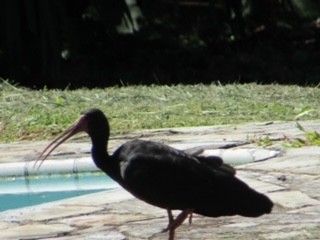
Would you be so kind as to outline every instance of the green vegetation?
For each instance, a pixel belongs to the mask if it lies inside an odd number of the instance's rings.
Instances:
[[[269,136],[265,136],[265,137],[260,138],[257,140],[251,142],[256,142],[257,145],[263,147],[267,147],[272,146],[274,142],[270,138]]]
[[[0,141],[5,142],[23,140],[36,140],[50,138],[60,132],[78,118],[80,113],[89,108],[100,108],[108,115],[113,133],[119,133],[142,129],[227,124],[233,124],[247,122],[283,120],[294,120],[297,115],[306,112],[300,119],[315,119],[320,118],[318,107],[320,96],[320,88],[274,85],[261,85],[253,84],[207,85],[199,84],[195,85],[157,86],[138,86],[112,87],[103,89],[55,90],[32,90],[11,85],[6,81],[1,81],[0,86],[0,99],[1,103],[0,114]]]
[[[320,146],[320,133],[316,131],[314,131],[306,130],[297,120],[296,125],[297,123],[297,128],[303,132],[304,132],[304,139],[300,138],[293,139],[289,139],[285,142],[282,144],[286,147],[293,147],[297,148],[305,146]]]

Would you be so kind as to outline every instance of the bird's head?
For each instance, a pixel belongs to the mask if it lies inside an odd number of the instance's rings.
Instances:
[[[106,144],[109,137],[109,130],[110,132],[108,121],[106,117],[103,112],[99,109],[90,109],[84,112],[83,112],[79,119],[56,138],[44,149],[35,163],[35,167],[38,161],[40,161],[38,168],[42,165],[43,161],[48,157],[51,152],[68,139],[78,133],[82,132],[86,132],[90,137],[93,143],[96,141]]]
[[[99,109],[90,109],[84,112],[83,112],[78,122],[79,124],[82,120],[83,122],[84,128],[85,129],[81,130],[87,132],[93,141],[96,139],[102,142],[104,142],[108,140],[110,130],[108,121],[106,117],[103,112]]]

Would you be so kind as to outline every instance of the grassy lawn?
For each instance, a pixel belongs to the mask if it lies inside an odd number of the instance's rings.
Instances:
[[[89,108],[100,108],[108,115],[113,133],[118,133],[141,129],[208,125],[233,124],[247,122],[283,120],[293,120],[298,114],[309,112],[302,115],[303,120],[320,118],[319,102],[320,96],[320,89],[308,87],[273,85],[246,84],[242,85],[235,84],[225,85],[205,85],[201,84],[195,85],[160,86],[140,86],[114,87],[90,90],[86,89],[72,90],[32,90],[14,86],[0,79],[0,99],[1,103],[0,114],[0,142],[6,142],[24,140],[35,140],[51,138],[76,120],[81,112]]]

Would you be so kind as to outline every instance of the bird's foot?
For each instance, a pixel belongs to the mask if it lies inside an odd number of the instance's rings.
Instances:
[[[176,218],[177,219],[174,219],[172,213],[170,209],[167,210],[168,213],[169,223],[167,227],[167,228],[164,229],[163,232],[169,231],[169,240],[173,240],[174,238],[174,233],[176,228],[180,226],[189,215],[190,214],[189,220],[189,224],[191,220],[192,222],[192,217],[193,209],[186,209],[181,212]]]

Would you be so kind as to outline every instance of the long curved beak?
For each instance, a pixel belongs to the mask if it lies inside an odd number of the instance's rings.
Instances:
[[[44,161],[49,155],[49,154],[65,141],[73,136],[78,133],[83,131],[87,132],[88,130],[88,121],[86,116],[84,115],[79,118],[76,122],[63,132],[56,138],[44,149],[35,162],[33,167],[34,169],[40,160],[40,162],[37,168],[38,169],[39,169]]]

